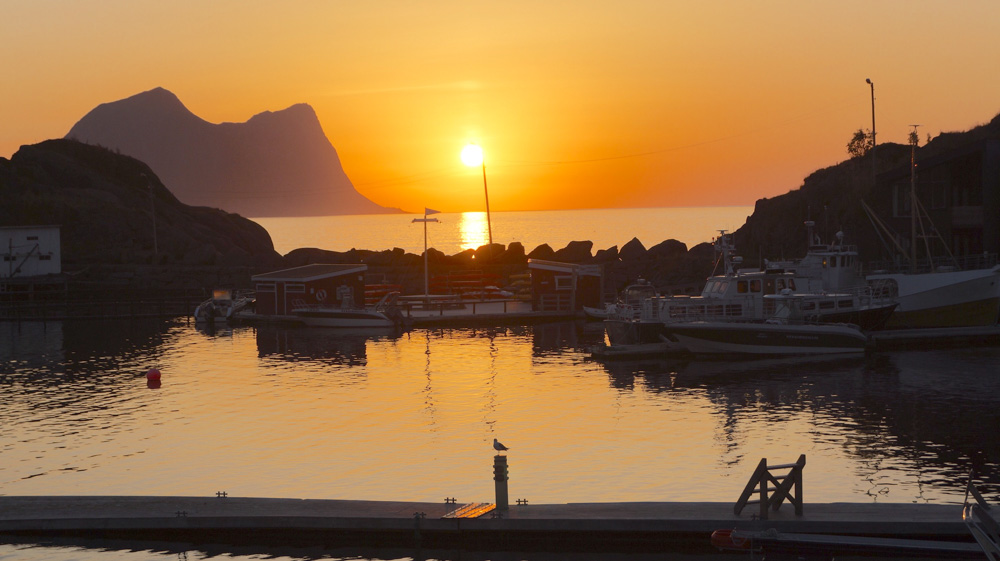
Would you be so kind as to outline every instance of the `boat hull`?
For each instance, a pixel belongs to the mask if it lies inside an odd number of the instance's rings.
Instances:
[[[913,274],[887,274],[869,275],[868,280],[875,287],[895,292],[898,307],[888,321],[886,328],[961,327],[991,325],[997,323],[1000,312],[1000,266],[989,269]]]
[[[667,337],[676,341],[690,352],[697,355],[739,355],[776,356],[822,354],[860,354],[865,352],[867,338],[857,327],[835,324],[797,325],[753,323],[694,322],[695,323],[667,325]]]

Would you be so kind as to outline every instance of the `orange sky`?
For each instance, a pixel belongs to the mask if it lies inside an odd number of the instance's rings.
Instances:
[[[910,124],[921,123],[921,138],[986,122],[1000,111],[1000,1],[692,2],[688,1],[398,2],[159,2],[143,0],[23,2],[0,0],[0,31],[6,54],[0,81],[0,156],[9,157],[20,146],[62,136],[93,107],[160,86],[174,92],[192,112],[211,122],[243,122],[255,114],[303,102],[312,105],[357,190],[379,204],[414,211],[429,207],[444,211],[484,210],[481,170],[464,167],[458,156],[470,140],[484,146],[491,210],[660,206],[743,205],[796,188],[811,171],[842,161],[853,130],[871,127],[871,92],[865,78],[875,81],[877,140],[905,143]]]

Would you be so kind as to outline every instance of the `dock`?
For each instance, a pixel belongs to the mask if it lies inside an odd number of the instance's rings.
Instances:
[[[666,552],[718,553],[709,540],[714,530],[762,531],[772,529],[782,533],[831,534],[949,542],[974,543],[962,519],[962,505],[883,503],[829,503],[805,504],[801,517],[787,504],[763,521],[749,511],[734,515],[734,503],[708,502],[639,502],[615,503],[518,504],[501,511],[483,503],[366,501],[227,497],[222,492],[212,497],[100,496],[0,496],[0,539],[88,538],[244,545],[316,545],[445,548],[471,550]]]

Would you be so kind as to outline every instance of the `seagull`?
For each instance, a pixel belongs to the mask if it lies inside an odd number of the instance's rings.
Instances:
[[[501,443],[495,438],[494,437],[493,445],[494,449],[498,451],[506,451],[510,449]]]

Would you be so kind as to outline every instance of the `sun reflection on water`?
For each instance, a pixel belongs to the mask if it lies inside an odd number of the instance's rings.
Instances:
[[[488,243],[488,229],[486,216],[485,212],[464,212],[460,214],[459,227],[461,240],[460,244],[462,251],[469,249],[476,249]]]

